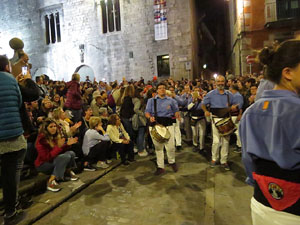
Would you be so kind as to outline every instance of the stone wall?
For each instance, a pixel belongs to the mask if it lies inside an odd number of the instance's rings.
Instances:
[[[185,69],[183,58],[187,61],[192,61],[192,51],[190,9],[189,1],[177,0],[167,0],[168,14],[168,40],[154,41],[153,0],[120,0],[121,14],[121,31],[106,34],[102,34],[102,21],[100,0],[14,0],[1,0],[2,8],[0,18],[0,51],[12,56],[13,52],[8,45],[8,41],[14,37],[19,37],[25,42],[24,50],[30,55],[30,61],[33,65],[32,74],[47,73],[53,79],[69,81],[73,72],[80,66],[85,65],[93,70],[97,80],[105,79],[106,81],[119,80],[124,76],[128,79],[138,79],[141,75],[147,80],[157,74],[157,68],[156,61],[157,55],[170,54],[170,66],[171,76],[175,78],[188,77],[188,73]],[[60,18],[62,42],[46,45],[45,38],[45,28],[43,16],[45,12],[55,7],[61,8]],[[81,62],[79,45],[84,45],[84,63]],[[133,52],[133,58],[129,58],[129,52]]]

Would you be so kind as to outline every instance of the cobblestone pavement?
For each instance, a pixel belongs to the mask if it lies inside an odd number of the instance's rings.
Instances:
[[[232,170],[227,172],[221,167],[210,168],[207,159],[199,154],[192,152],[192,148],[185,148],[182,152],[176,153],[176,159],[180,170],[175,174],[170,167],[166,165],[166,173],[158,177],[153,175],[155,168],[155,162],[152,157],[140,158],[129,166],[121,166],[109,173],[43,218],[34,224],[53,224],[57,225],[64,224],[70,224],[75,225],[79,224],[116,225],[225,225],[251,225],[250,206],[250,200],[253,189],[244,183],[245,175],[238,154],[232,153],[230,158]]]

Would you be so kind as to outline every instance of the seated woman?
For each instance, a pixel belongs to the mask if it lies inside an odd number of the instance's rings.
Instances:
[[[67,119],[66,114],[63,109],[59,107],[59,108],[54,109],[52,115],[54,120],[57,124],[58,125],[62,135],[65,138],[74,137],[78,137],[79,135],[79,127],[81,126],[82,122],[78,122],[76,123],[72,126],[68,123],[66,119]],[[83,157],[83,154],[81,148],[81,144],[78,143],[72,147],[72,149],[76,154],[76,156],[80,159],[84,158]]]
[[[71,169],[76,167],[75,159],[75,152],[66,150],[73,144],[77,143],[77,138],[68,138],[67,142],[66,139],[61,137],[57,125],[54,120],[47,118],[43,123],[40,129],[37,139],[36,144],[36,148],[38,155],[35,161],[35,166],[38,171],[47,174],[51,174],[51,175],[48,181],[47,189],[54,192],[58,191],[61,189],[56,181],[69,179],[74,181],[79,179]]]
[[[121,158],[122,164],[127,165],[129,165],[129,161],[133,162],[134,160],[134,153],[133,149],[134,145],[130,138],[128,134],[125,130],[118,115],[114,114],[109,117],[109,119],[107,128],[107,132],[112,142],[113,142],[112,147],[113,150],[117,150],[119,153]],[[127,159],[127,154],[128,155],[128,162]]]
[[[100,117],[94,117],[94,116],[90,118],[89,123],[89,128],[85,133],[82,147],[84,155],[85,155],[84,168],[85,171],[95,171],[95,169],[91,165],[96,162],[97,162],[97,167],[100,168],[107,168],[109,167],[107,163],[106,163],[108,158],[110,143],[110,139],[108,135],[104,130],[102,126],[102,123]]]

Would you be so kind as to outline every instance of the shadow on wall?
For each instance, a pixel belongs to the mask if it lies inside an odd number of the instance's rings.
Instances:
[[[75,72],[80,74],[80,81],[84,81],[86,80],[86,76],[89,76],[89,80],[92,81],[94,80],[95,76],[93,69],[90,66],[86,65],[82,65],[78,67],[77,67],[75,71]]]

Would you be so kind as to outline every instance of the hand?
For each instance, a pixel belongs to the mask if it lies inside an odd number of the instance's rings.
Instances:
[[[150,117],[150,121],[151,123],[155,122],[155,117]]]
[[[238,105],[232,105],[231,107],[231,111],[233,111],[233,112],[238,110]]]
[[[237,117],[237,121],[240,121],[242,116],[243,115],[238,115]]]
[[[210,117],[210,112],[209,111],[205,111],[205,117]]]
[[[67,145],[72,145],[78,142],[78,138],[76,137],[74,138],[68,138]]]
[[[44,119],[44,117],[42,116],[38,117],[37,116],[37,121],[40,122],[42,122]]]
[[[126,139],[125,139],[121,142],[124,144],[129,144],[130,141]]]
[[[64,144],[65,142],[65,138],[60,138],[59,140],[58,138],[57,144],[60,149]]]
[[[78,122],[73,126],[75,128],[73,129],[78,129],[82,124],[82,122],[80,121]]]

